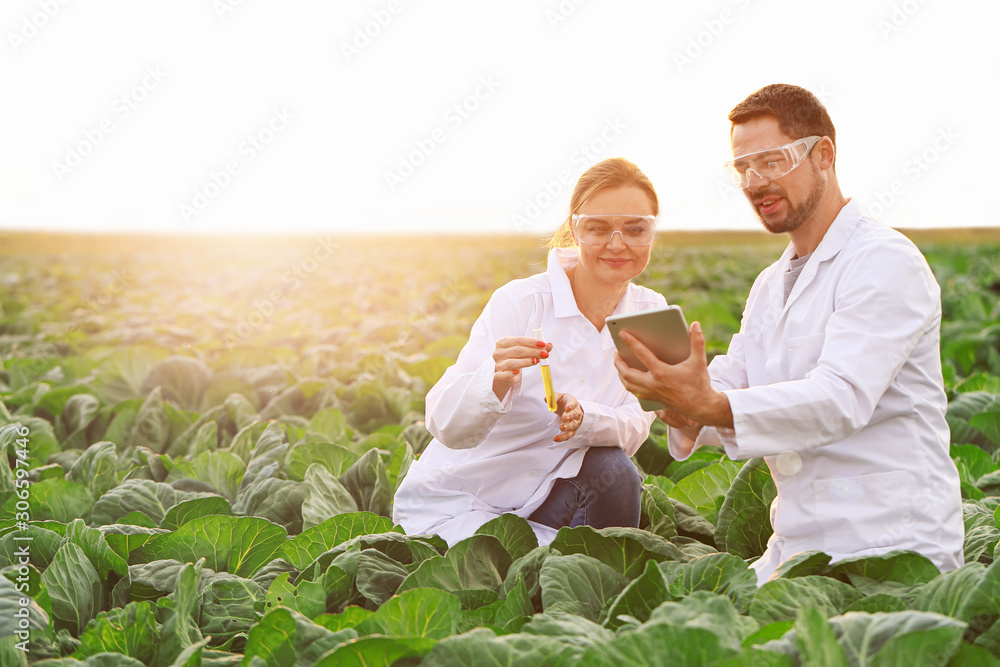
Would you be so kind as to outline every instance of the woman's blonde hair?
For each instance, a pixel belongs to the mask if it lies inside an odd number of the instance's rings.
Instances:
[[[592,166],[577,181],[572,194],[569,214],[564,222],[548,241],[548,248],[567,247],[577,247],[572,230],[572,217],[589,198],[599,191],[608,188],[627,186],[636,186],[645,191],[649,197],[654,215],[658,215],[658,198],[652,184],[646,175],[633,163],[621,157],[607,159]]]

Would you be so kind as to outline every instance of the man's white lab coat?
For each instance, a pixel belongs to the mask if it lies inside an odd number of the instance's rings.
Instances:
[[[945,419],[946,405],[939,351],[940,289],[922,254],[904,235],[864,217],[855,202],[849,202],[841,211],[800,274],[786,303],[784,299],[784,274],[795,251],[790,244],[780,259],[758,276],[750,292],[739,333],[734,336],[726,355],[714,358],[708,369],[715,388],[727,394],[734,417],[734,429],[704,428],[695,445],[721,444],[733,460],[764,456],[779,490],[770,512],[774,531],[764,555],[753,565],[762,584],[782,561],[803,550],[822,550],[837,559],[910,548],[926,555],[943,571],[962,565],[964,534],[958,473],[949,455],[950,431]],[[671,428],[670,447],[675,457],[691,442]]]

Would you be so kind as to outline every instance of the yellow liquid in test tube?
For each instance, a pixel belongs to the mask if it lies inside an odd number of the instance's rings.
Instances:
[[[545,364],[540,367],[542,375],[548,409],[552,412],[556,412],[557,406],[549,365]]]
[[[542,375],[547,407],[552,412],[556,412],[557,405],[548,359],[540,359],[540,368]],[[540,340],[545,341],[543,329],[544,328],[540,327],[533,330]]]

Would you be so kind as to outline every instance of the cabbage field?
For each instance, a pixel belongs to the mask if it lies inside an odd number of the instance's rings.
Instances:
[[[962,479],[966,535],[964,568],[942,574],[924,556],[904,551],[832,564],[823,552],[801,553],[760,589],[747,563],[759,555],[770,532],[767,508],[776,491],[763,460],[732,462],[715,449],[673,462],[659,421],[634,459],[645,476],[640,529],[561,529],[553,543],[540,547],[524,520],[506,514],[451,548],[435,535],[405,535],[391,520],[393,491],[431,438],[423,426],[425,393],[455,359],[491,291],[509,280],[544,271],[545,251],[537,241],[512,238],[305,238],[45,237],[9,233],[0,239],[0,642],[0,665],[180,666],[563,665],[1000,665],[1000,352],[1000,243],[990,238],[917,237],[943,289],[942,353],[955,461]],[[650,266],[639,280],[704,324],[710,355],[725,351],[754,276],[778,255],[785,242],[760,235],[677,235],[658,240]]]

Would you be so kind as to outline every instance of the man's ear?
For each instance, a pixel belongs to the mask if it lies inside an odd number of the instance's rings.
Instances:
[[[836,150],[832,140],[828,136],[823,136],[820,140],[815,148],[819,150],[820,158],[820,168],[824,170],[832,168],[835,162]]]

